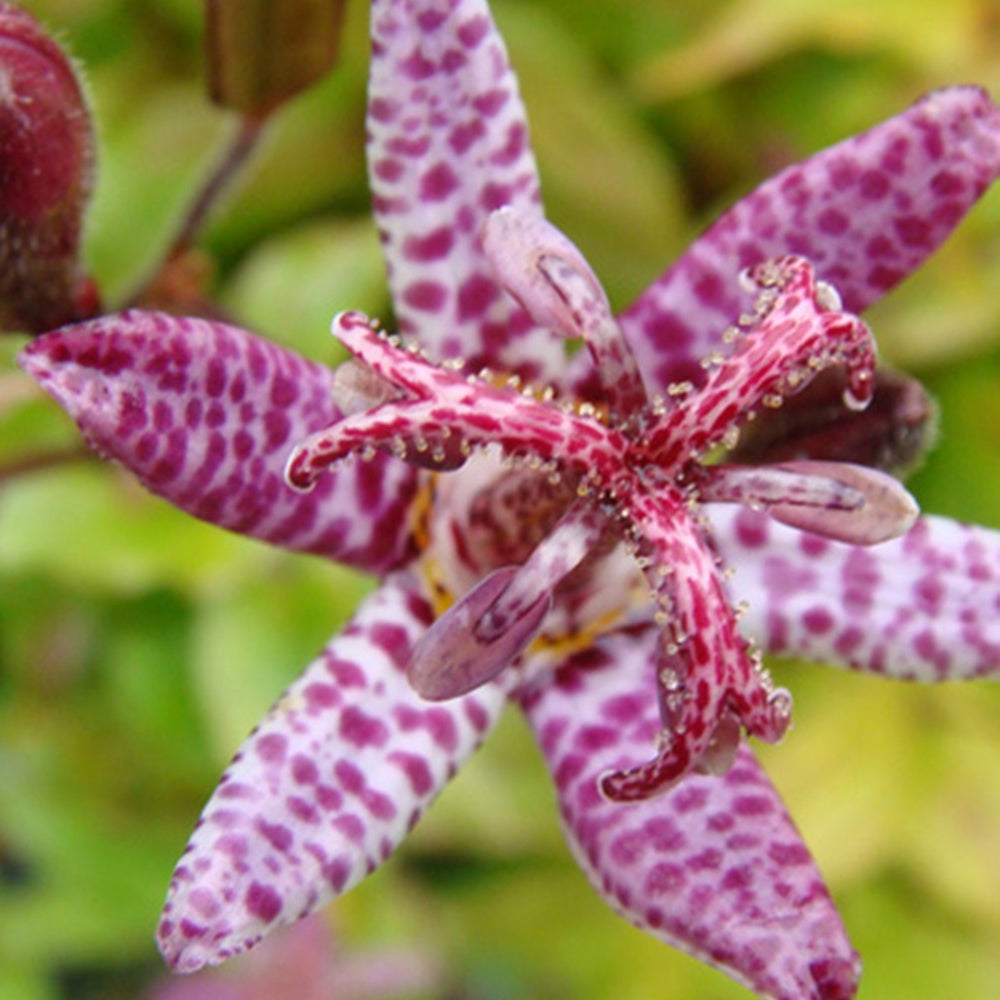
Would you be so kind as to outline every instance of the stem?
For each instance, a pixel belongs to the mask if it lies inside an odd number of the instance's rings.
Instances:
[[[161,278],[175,262],[192,249],[215,208],[223,198],[257,146],[266,119],[241,116],[237,128],[223,148],[221,156],[205,178],[198,192],[181,219],[178,229],[153,274],[129,300],[132,305],[141,304],[150,290],[156,287]]]
[[[13,480],[22,475],[78,461],[86,460],[94,457],[92,452],[87,448],[80,446],[68,446],[45,452],[32,454],[18,458],[6,464],[0,464],[0,484]]]
[[[200,191],[188,210],[165,256],[165,264],[184,254],[193,246],[211,213],[254,150],[262,130],[263,120],[244,117],[216,165],[207,177]]]

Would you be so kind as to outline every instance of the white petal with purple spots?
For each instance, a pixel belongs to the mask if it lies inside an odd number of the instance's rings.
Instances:
[[[1000,533],[936,517],[922,517],[904,537],[875,546],[858,548],[788,528],[748,509],[709,507],[714,536],[724,561],[735,570],[729,587],[735,600],[746,600],[749,609],[741,624],[769,652],[803,657],[903,679],[925,681],[953,680],[1000,676]]]
[[[571,849],[599,893],[617,911],[645,931],[719,967],[761,995],[782,1000],[846,1000],[855,994],[860,966],[825,886],[778,796],[749,750],[743,747],[725,776],[689,776],[665,795],[625,805],[606,800],[598,791],[598,775],[647,754],[660,726],[654,682],[649,669],[655,655],[655,629],[609,635],[565,665],[555,679],[523,694],[524,708],[555,780],[562,819]]]
[[[208,804],[173,877],[158,932],[160,949],[171,966],[183,972],[217,963],[252,946],[272,927],[299,919],[357,883],[384,861],[417,821],[426,807],[493,726],[506,699],[499,688],[491,685],[442,705],[423,702],[407,682],[404,670],[413,646],[433,617],[413,574],[393,575],[364,603],[352,621],[278,701],[237,754]]]

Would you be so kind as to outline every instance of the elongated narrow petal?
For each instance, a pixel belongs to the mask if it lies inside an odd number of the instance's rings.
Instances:
[[[935,517],[922,517],[904,537],[869,548],[846,545],[788,528],[749,510],[709,506],[715,540],[724,560],[736,571],[730,583],[732,596],[750,605],[742,627],[769,652],[799,656],[899,678],[928,681],[1000,676],[1000,533]]]
[[[839,288],[846,310],[860,312],[915,269],[936,249],[1000,172],[1000,113],[983,91],[969,86],[934,91],[903,113],[857,136],[852,137],[773,177],[729,210],[620,318],[649,386],[663,386],[680,379],[699,378],[698,361],[721,344],[722,332],[747,304],[732,279],[740,269],[781,253],[798,253],[814,262],[818,276]]]
[[[498,687],[489,687],[443,705],[429,705],[412,692],[404,673],[414,643],[433,617],[412,574],[393,575],[363,604],[354,619],[280,699],[248,739],[224,775],[174,873],[158,933],[159,946],[169,964],[182,972],[219,962],[254,945],[271,927],[295,921],[351,887],[385,860],[421,816],[424,809],[493,725],[506,698]]]
[[[490,211],[510,203],[540,211],[537,174],[516,79],[486,0],[373,0],[371,14],[373,53],[369,89],[369,168],[376,216],[383,240],[396,313],[403,333],[413,334],[434,359],[462,358],[474,372],[484,365],[532,379],[552,380],[562,373],[563,345],[554,333],[534,326],[525,312],[503,293],[480,246],[480,230]]]
[[[95,449],[129,467],[145,486],[191,514],[231,530],[289,548],[335,558],[372,572],[394,566],[407,551],[407,510],[414,488],[412,469],[385,456],[338,472],[307,497],[289,489],[282,478],[286,455],[296,440],[340,417],[332,398],[333,373],[238,328],[202,320],[131,311],[50,333],[33,342],[21,355],[21,363],[72,416]]]
[[[649,933],[716,966],[765,997],[787,1000],[846,1000],[855,994],[860,965],[815,866],[775,792],[748,749],[740,749],[734,766],[722,777],[689,776],[666,795],[627,805],[608,802],[597,790],[598,775],[646,754],[660,727],[653,676],[655,630],[637,634],[616,633],[570,661],[550,684],[538,686],[523,697],[525,711],[555,780],[566,835],[577,860],[602,897],[627,919]]]

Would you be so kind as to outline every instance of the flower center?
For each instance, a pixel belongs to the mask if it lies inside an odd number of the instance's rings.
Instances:
[[[834,291],[816,280],[808,261],[790,256],[755,266],[743,277],[759,291],[755,312],[726,334],[730,355],[709,358],[703,386],[678,385],[650,398],[598,280],[575,247],[537,215],[503,209],[489,217],[482,241],[500,282],[538,322],[585,342],[600,378],[604,411],[481,375],[464,375],[460,361],[436,365],[394,341],[359,313],[341,314],[332,329],[361,365],[348,379],[351,414],[300,444],[289,460],[286,478],[295,488],[306,489],[332,464],[357,454],[364,461],[380,449],[435,473],[463,471],[441,479],[432,516],[431,542],[465,594],[431,626],[414,651],[408,676],[427,699],[452,698],[496,677],[555,618],[566,633],[586,626],[610,606],[623,607],[622,573],[594,572],[595,563],[629,554],[646,581],[658,637],[652,664],[664,727],[653,760],[601,778],[601,790],[615,800],[638,800],[665,789],[694,767],[717,772],[731,760],[742,729],[769,742],[782,737],[792,708],[788,692],[774,689],[756,654],[738,631],[700,505],[703,500],[739,502],[762,507],[787,524],[855,543],[877,542],[907,530],[917,512],[912,500],[892,478],[860,467],[808,461],[758,468],[705,464],[715,449],[734,446],[740,428],[762,406],[775,406],[825,368],[838,364],[846,370],[845,405],[863,408],[872,394],[874,351],[866,325],[841,309]]]

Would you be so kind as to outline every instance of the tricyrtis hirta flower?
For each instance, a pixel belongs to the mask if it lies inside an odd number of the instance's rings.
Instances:
[[[911,527],[917,509],[892,478],[857,467],[803,461],[766,469],[700,465],[705,452],[732,437],[748,414],[802,385],[830,363],[848,366],[847,402],[863,407],[870,397],[874,361],[868,331],[857,319],[840,311],[831,290],[816,286],[809,263],[788,257],[753,267],[748,276],[762,291],[746,331],[731,330],[732,353],[712,366],[702,387],[673,383],[665,396],[647,400],[638,369],[596,279],[574,247],[537,217],[507,208],[489,217],[483,242],[498,274],[540,323],[585,340],[602,383],[603,414],[590,405],[574,408],[511,385],[497,387],[482,376],[464,376],[451,365],[436,366],[391,343],[359,315],[338,316],[334,331],[363,365],[374,396],[391,399],[321,431],[294,452],[287,470],[291,484],[308,488],[323,469],[353,453],[373,458],[378,447],[431,471],[462,467],[474,449],[494,446],[500,455],[517,460],[521,502],[510,496],[508,469],[490,462],[473,470],[473,504],[443,500],[431,536],[446,539],[447,553],[432,545],[438,567],[460,566],[482,579],[424,635],[409,660],[408,674],[418,692],[430,699],[454,698],[490,680],[543,629],[555,603],[554,641],[588,631],[601,590],[627,597],[635,589],[601,558],[622,541],[643,570],[663,626],[652,665],[663,721],[659,751],[652,763],[605,776],[600,787],[610,799],[640,799],[663,789],[696,765],[728,767],[741,727],[769,742],[782,737],[792,707],[786,691],[774,690],[738,631],[705,530],[699,523],[701,497],[768,506],[773,515],[852,541],[879,542]],[[522,553],[490,543],[497,524],[505,520],[516,530],[548,531],[537,546],[529,533]],[[445,593],[463,589],[456,578],[440,584]],[[540,517],[536,497],[547,493],[546,513]],[[513,555],[525,561],[519,566],[497,564]]]
[[[619,320],[581,254],[544,220],[516,82],[484,1],[373,2],[369,123],[370,179],[401,336],[390,337],[357,312],[338,315],[333,330],[355,357],[332,373],[228,325],[127,312],[45,336],[26,351],[23,363],[71,411],[95,447],[129,465],[147,486],[199,517],[280,544],[380,573],[384,582],[257,727],[224,776],[175,872],[158,937],[167,961],[182,971],[227,958],[355,884],[388,856],[512,699],[524,709],[555,780],[568,842],[608,903],[650,933],[721,967],[764,995],[789,999],[852,997],[859,967],[826,888],[742,733],[776,741],[789,723],[790,695],[770,685],[758,652],[793,652],[862,669],[927,680],[992,675],[1000,668],[1000,539],[992,532],[921,517],[901,487],[882,473],[808,457],[754,468],[724,461],[750,414],[777,406],[828,367],[844,372],[844,406],[865,407],[873,391],[873,345],[857,313],[923,261],[1000,171],[1000,115],[981,91],[962,87],[933,94],[898,117],[778,175],[730,210]],[[564,337],[587,346],[568,361]]]

